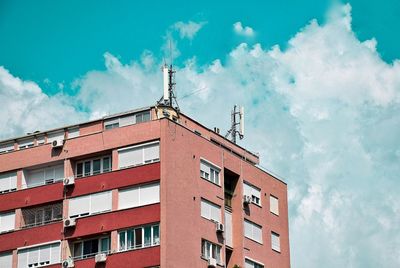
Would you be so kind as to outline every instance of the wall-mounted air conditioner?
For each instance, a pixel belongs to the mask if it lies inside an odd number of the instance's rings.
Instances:
[[[63,183],[64,186],[74,185],[75,180],[73,176],[69,176],[71,177],[64,178]]]
[[[64,144],[64,139],[56,139],[58,140],[54,140],[52,143],[52,148],[58,148],[63,146]]]
[[[246,205],[250,204],[252,201],[252,200],[251,196],[247,195],[244,195],[243,198],[243,203]]]
[[[208,268],[216,268],[217,266],[217,260],[214,258],[210,258],[208,261]]]
[[[107,258],[107,255],[104,253],[98,253],[100,254],[96,254],[95,257],[95,263],[98,263],[105,262]]]
[[[74,227],[76,224],[76,219],[74,218],[68,218],[63,220],[63,224],[64,228]]]
[[[70,259],[63,260],[62,263],[62,267],[65,268],[70,268],[74,267],[74,262],[72,258],[68,258]]]
[[[216,225],[216,231],[217,233],[221,233],[224,232],[224,225],[221,223],[217,222]]]

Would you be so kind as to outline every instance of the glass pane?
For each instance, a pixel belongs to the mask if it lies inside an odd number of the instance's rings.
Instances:
[[[145,228],[144,226],[144,245],[145,247],[150,246],[151,246],[151,228],[150,226],[146,226]]]
[[[119,250],[125,250],[126,248],[125,240],[126,234],[126,232],[124,231],[122,232],[120,232],[119,235]]]
[[[110,171],[110,157],[107,157],[103,158],[103,172],[107,172]]]
[[[39,210],[36,212],[36,216],[35,223],[37,224],[41,224],[43,221],[43,210]]]
[[[95,240],[89,240],[84,242],[83,249],[83,255],[94,254],[98,252],[98,239],[93,239]]]
[[[159,225],[155,225],[157,226],[153,226],[153,245],[159,245],[160,243],[159,229]]]
[[[83,163],[78,163],[77,166],[77,172],[76,176],[78,177],[82,177],[83,175]]]
[[[136,229],[135,230],[135,248],[142,247],[142,228],[138,228]]]
[[[82,242],[78,242],[80,243],[75,243],[74,246],[74,252],[73,256],[75,257],[79,257],[82,256]]]
[[[61,204],[56,204],[55,206],[54,204],[53,211],[53,219],[58,219],[62,218],[62,208]]]
[[[101,241],[101,252],[108,252],[109,250],[109,239],[107,236],[106,238],[102,238]]]
[[[99,159],[95,159],[97,160],[93,160],[93,174],[99,174],[101,170],[101,160]]]
[[[50,206],[48,209],[47,207],[44,211],[44,221],[47,222],[52,220],[52,210]]]
[[[133,248],[134,243],[133,236],[134,238],[133,230],[128,230],[127,233],[127,249],[129,249]]]
[[[85,176],[89,176],[91,173],[91,163],[92,162],[88,161],[84,163],[84,172]]]

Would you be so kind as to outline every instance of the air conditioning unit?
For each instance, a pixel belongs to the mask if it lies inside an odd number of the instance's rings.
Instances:
[[[52,143],[52,148],[56,148],[61,147],[64,145],[64,139],[56,139],[58,140],[54,140]]]
[[[107,255],[104,253],[98,253],[100,254],[96,254],[95,257],[95,263],[98,263],[105,262],[107,258]]]
[[[63,220],[63,224],[64,228],[67,228],[72,227],[76,225],[76,219],[74,218],[68,218]]]
[[[216,225],[216,231],[217,233],[221,233],[224,232],[224,225],[221,223],[217,222]]]
[[[243,198],[243,203],[246,205],[250,204],[252,201],[252,200],[251,196],[247,195],[244,195]]]
[[[74,267],[74,263],[72,258],[68,258],[70,259],[63,260],[62,263],[62,267],[65,268],[70,268]]]
[[[74,178],[75,177],[71,176],[67,178],[64,178],[63,183],[64,186],[73,185],[74,185]]]
[[[210,258],[208,261],[208,268],[216,268],[217,266],[217,260],[214,258]]]

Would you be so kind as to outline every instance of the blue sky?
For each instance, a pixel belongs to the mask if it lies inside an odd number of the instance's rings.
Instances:
[[[240,144],[260,154],[263,166],[284,178],[288,184],[292,267],[400,267],[400,199],[399,195],[400,153],[400,38],[398,34],[400,2],[396,1],[294,1],[257,1],[242,3],[204,1],[196,3],[178,2],[139,4],[128,1],[0,1],[0,99],[4,100],[0,112],[0,138],[8,138],[30,132],[82,121],[121,111],[152,104],[161,96],[162,86],[160,67],[165,57],[169,58],[169,42],[177,70],[177,91],[179,104],[184,112],[210,127],[217,126],[226,131],[230,121],[230,110],[234,104],[244,105],[246,110],[246,137]]]

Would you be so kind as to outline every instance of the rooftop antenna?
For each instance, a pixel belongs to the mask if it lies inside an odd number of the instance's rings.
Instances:
[[[157,105],[166,106],[168,106],[179,111],[179,106],[176,99],[175,92],[175,74],[177,72],[173,69],[173,65],[172,50],[171,40],[169,40],[170,50],[170,63],[169,67],[165,61],[164,60],[164,64],[162,68],[163,76],[163,96],[157,103]]]
[[[241,141],[244,137],[244,108],[243,106],[239,108],[236,104],[234,107],[231,113],[231,127],[230,129],[225,136],[226,139],[230,134],[231,138],[231,142],[236,143],[237,141],[237,135]],[[238,124],[239,126],[239,131],[237,128]],[[237,117],[239,117],[239,120],[237,120]]]

